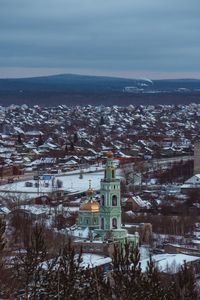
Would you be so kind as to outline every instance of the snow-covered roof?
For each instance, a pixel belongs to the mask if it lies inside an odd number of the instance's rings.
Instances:
[[[49,212],[49,208],[48,206],[38,205],[23,205],[18,207],[20,208],[18,209],[22,209],[30,212],[34,215],[40,215],[45,214]]]
[[[79,226],[72,226],[68,231],[69,234],[74,237],[83,238],[88,238],[90,231],[88,227],[83,229],[78,227]]]
[[[183,265],[184,261],[187,263],[195,261],[200,260],[200,257],[183,254],[160,254],[156,255],[153,255],[152,258],[158,268],[161,272],[168,273],[173,273],[173,274],[177,273],[180,269],[181,265]],[[147,271],[146,270],[149,259],[145,259],[141,261],[141,267],[143,272]]]
[[[135,213],[133,211],[130,210],[125,212],[128,216],[133,217],[131,216],[135,216]]]
[[[76,165],[78,163],[74,160],[70,160],[66,162],[65,165]]]
[[[93,268],[113,262],[111,258],[106,256],[89,253],[83,253],[81,256],[81,260],[80,267],[85,268]],[[41,262],[39,266],[45,270],[48,269],[48,268],[51,264],[53,261],[55,264],[56,265],[52,268],[54,269],[58,269],[60,259],[61,261],[62,259],[62,257],[57,257],[58,263],[52,259],[48,260],[50,261]],[[78,254],[76,255],[75,256],[75,260],[78,260],[79,256]]]
[[[151,206],[149,202],[145,200],[142,200],[140,196],[134,196],[133,199],[138,205],[139,206],[142,208],[146,207],[150,207]]]
[[[10,213],[10,210],[6,207],[0,207],[0,215],[4,215]]]
[[[43,132],[35,130],[36,131],[29,131],[25,132],[25,135],[34,136],[43,135]]]
[[[83,253],[82,256],[82,260],[81,265],[82,267],[87,268],[87,267],[92,268],[110,263],[112,262],[112,259],[109,257],[95,254],[87,253]]]
[[[147,207],[151,207],[151,205],[148,201],[144,200],[142,200],[140,196],[136,195],[138,196],[133,196],[130,198],[124,199],[123,202],[125,202],[130,199],[134,201],[139,207],[143,208]]]
[[[182,188],[194,188],[198,186],[200,186],[200,174],[196,174],[187,180],[185,182],[181,187]]]

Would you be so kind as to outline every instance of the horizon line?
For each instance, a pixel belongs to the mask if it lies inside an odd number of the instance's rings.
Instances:
[[[146,71],[124,71],[126,70],[119,71],[115,71],[101,70],[103,71],[88,69],[75,69],[53,68],[4,68],[0,67],[0,79],[20,79],[42,77],[69,75],[85,76],[98,77],[109,77],[125,79],[130,79],[163,80],[170,80],[175,79],[184,80],[200,80],[200,72],[168,72]]]

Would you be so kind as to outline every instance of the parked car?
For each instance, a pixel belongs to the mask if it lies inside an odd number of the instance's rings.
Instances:
[[[33,185],[33,183],[31,182],[25,182],[25,186],[28,187],[32,187]]]
[[[12,178],[8,178],[7,184],[8,183],[14,183],[14,179]]]

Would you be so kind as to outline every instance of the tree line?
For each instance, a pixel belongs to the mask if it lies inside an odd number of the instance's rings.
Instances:
[[[1,220],[0,227],[0,299],[7,299],[96,299],[100,300],[103,299],[132,299],[136,300],[147,299],[155,300],[164,299],[172,300],[183,299],[197,299],[197,295],[194,276],[191,269],[185,263],[178,274],[165,276],[159,272],[151,258],[150,258],[145,272],[142,272],[140,261],[140,254],[137,248],[133,249],[127,244],[123,248],[115,247],[112,262],[112,267],[110,271],[105,272],[102,267],[91,268],[82,266],[82,253],[77,254],[74,249],[71,239],[68,239],[67,243],[61,246],[59,251],[50,254],[47,247],[43,229],[37,225],[32,229],[31,236],[27,243],[10,255],[6,254],[6,242],[4,237],[5,229],[5,225]]]

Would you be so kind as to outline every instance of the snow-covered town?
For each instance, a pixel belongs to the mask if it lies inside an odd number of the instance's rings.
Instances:
[[[110,276],[113,268],[113,258],[116,254],[116,246],[127,244],[138,252],[141,272],[145,273],[149,266],[150,260],[154,263],[158,271],[165,276],[178,276],[179,272],[185,268],[192,268],[197,287],[200,274],[200,182],[200,143],[199,126],[200,104],[175,106],[163,105],[156,106],[100,107],[89,106],[85,107],[68,107],[64,105],[50,108],[20,106],[1,107],[0,148],[1,167],[0,198],[0,215],[2,227],[2,239],[6,241],[3,251],[7,268],[15,268],[24,263],[24,255],[28,250],[26,240],[31,240],[34,229],[39,236],[38,229],[41,225],[48,244],[43,260],[38,259],[38,267],[46,273],[52,263],[54,271],[59,268],[63,256],[56,257],[56,253],[67,240],[72,243],[76,260],[81,252],[81,268],[97,269],[102,268],[105,277]],[[22,293],[32,295],[33,283],[29,282],[28,287],[22,288]]]
[[[104,1],[84,0],[33,0],[0,0],[0,300],[200,300],[200,66],[199,59],[200,47],[199,30],[200,26],[199,1],[175,0],[162,1],[114,0]]]
[[[0,127],[1,159],[1,171],[2,175],[12,175],[12,166],[16,175],[36,170],[39,164],[47,172],[55,173],[60,172],[74,168],[79,164],[92,164],[102,157],[102,153],[110,149],[114,150],[118,158],[130,157],[146,159],[190,155],[193,153],[193,143],[198,136],[199,126],[200,106],[196,104],[172,106],[166,105],[133,106],[123,107],[116,106],[110,107],[99,106],[73,107],[68,107],[64,105],[50,108],[37,106],[29,107],[25,104],[21,106],[13,105],[6,107],[0,107],[0,117],[1,123]]]

